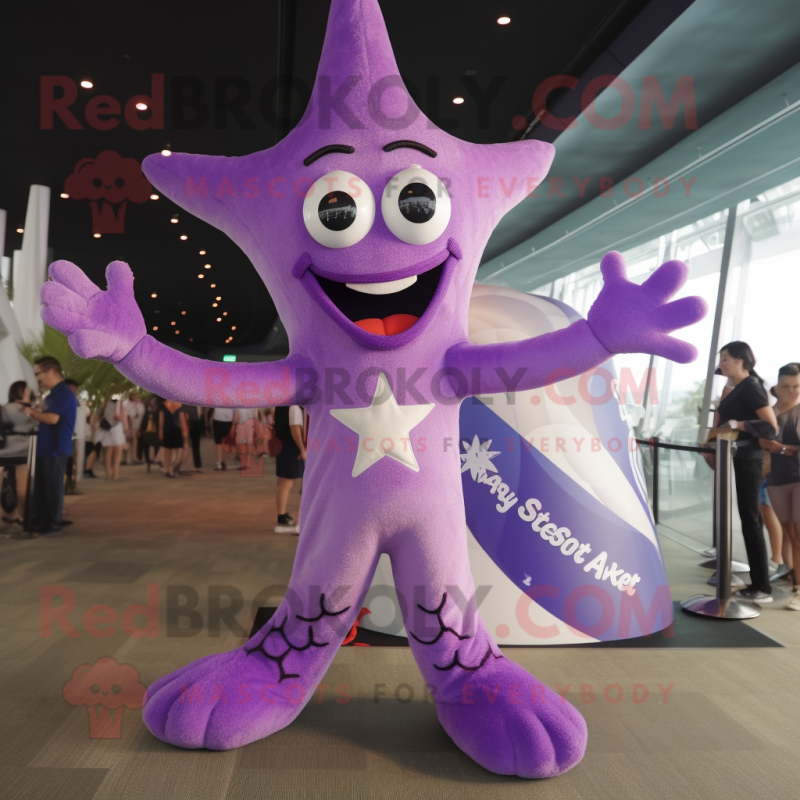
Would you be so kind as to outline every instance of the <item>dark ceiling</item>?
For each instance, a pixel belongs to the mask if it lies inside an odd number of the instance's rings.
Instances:
[[[178,209],[165,199],[127,202],[123,233],[106,233],[94,239],[90,199],[60,199],[66,180],[80,161],[110,149],[138,161],[168,145],[175,151],[239,155],[267,148],[281,135],[275,124],[276,92],[280,53],[300,90],[293,95],[292,116],[302,112],[302,87],[313,84],[330,4],[328,0],[273,0],[226,7],[185,2],[120,4],[77,2],[45,14],[32,5],[3,11],[5,34],[0,56],[5,78],[0,89],[0,107],[7,109],[0,131],[0,207],[8,210],[5,255],[20,247],[29,185],[35,183],[52,188],[49,241],[55,258],[72,259],[102,286],[105,265],[116,258],[129,262],[135,272],[137,297],[149,327],[163,341],[203,353],[223,346],[229,334],[234,336],[230,350],[262,352],[276,321],[276,311],[262,282],[242,252],[220,232],[182,212],[176,225],[169,220]],[[557,3],[533,3],[528,0],[439,0],[422,5],[383,1],[382,5],[402,76],[413,86],[424,113],[462,139],[485,143],[517,137],[512,120],[530,114],[533,91],[544,78],[567,71],[578,75],[647,4],[647,0],[563,0]],[[86,105],[97,95],[111,95],[123,107],[133,95],[150,95],[152,74],[165,76],[164,130],[134,130],[123,118],[114,129],[99,131],[87,124]],[[49,74],[93,81],[94,89],[79,89],[71,111],[83,129],[71,129],[56,117],[50,131],[40,127],[40,79]],[[238,111],[226,111],[224,98],[243,98]],[[496,94],[481,112],[481,94]],[[512,18],[505,28],[495,22],[503,14]],[[451,104],[457,94],[467,98],[461,107]]]

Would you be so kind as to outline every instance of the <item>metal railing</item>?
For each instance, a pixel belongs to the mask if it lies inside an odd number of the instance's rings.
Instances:
[[[759,606],[752,602],[731,598],[732,568],[732,458],[737,449],[748,444],[721,439],[715,440],[715,447],[677,445],[660,442],[657,437],[649,440],[637,439],[637,444],[650,447],[653,461],[653,481],[652,498],[654,523],[659,524],[659,449],[678,450],[699,453],[713,453],[715,457],[713,502],[713,520],[714,542],[716,549],[716,596],[696,595],[682,602],[682,607],[688,612],[721,619],[746,619],[760,616]]]

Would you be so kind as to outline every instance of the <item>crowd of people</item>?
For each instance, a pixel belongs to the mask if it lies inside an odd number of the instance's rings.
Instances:
[[[73,439],[77,414],[85,414],[85,477],[95,478],[96,462],[102,452],[106,479],[120,481],[120,465],[145,463],[148,473],[158,469],[168,478],[202,470],[201,439],[212,436],[216,449],[215,471],[227,470],[229,463],[248,475],[259,459],[274,456],[277,481],[275,533],[298,533],[298,522],[287,511],[293,484],[303,477],[307,455],[308,415],[300,406],[259,409],[203,408],[153,396],[142,399],[137,392],[113,395],[98,408],[91,410],[85,399],[77,400],[79,386],[64,377],[59,362],[52,358],[41,358],[33,365],[40,397],[21,379],[10,386],[7,404],[0,409],[0,464],[3,468],[3,522],[13,530],[10,536],[58,536],[69,522],[63,519],[64,480],[76,469]],[[774,580],[790,580],[794,593],[787,607],[800,612],[800,363],[790,363],[781,368],[771,392],[774,404],[755,368],[756,358],[747,343],[736,341],[721,348],[718,372],[728,379],[716,408],[714,428],[734,428],[738,438],[733,464],[738,510],[749,563],[750,584],[736,593],[740,598],[761,603],[772,602]],[[29,487],[29,440],[37,433],[33,487]],[[764,527],[768,530],[774,572],[770,573]],[[22,532],[27,510],[33,533]]]
[[[777,402],[772,406],[763,378],[757,373],[755,355],[747,342],[735,341],[721,347],[718,372],[728,379],[715,413],[715,429],[731,428],[737,431],[737,446],[732,460],[738,512],[749,565],[750,585],[736,592],[737,598],[766,604],[773,601],[773,582],[782,579],[790,581],[794,592],[786,608],[800,612],[800,426],[800,363],[789,363],[780,369],[777,382],[770,391]],[[764,531],[767,527],[775,570],[771,575]]]
[[[278,515],[275,532],[299,534],[298,524],[286,510],[294,482],[303,477],[306,455],[308,416],[300,406],[283,409],[207,409],[149,395],[144,401],[137,391],[113,395],[93,410],[84,396],[79,399],[79,386],[63,376],[60,364],[53,358],[42,358],[33,366],[40,394],[37,398],[23,379],[10,385],[8,403],[0,408],[0,463],[3,477],[3,523],[12,530],[5,535],[10,538],[58,536],[71,521],[63,519],[64,484],[78,471],[77,446],[83,447],[84,478],[96,478],[97,463],[101,456],[106,480],[121,481],[121,465],[145,465],[148,473],[159,471],[168,478],[203,471],[201,443],[204,436],[213,437],[216,448],[215,470],[240,469],[244,475],[262,474],[265,458],[274,457],[278,485],[276,500]],[[34,485],[29,487],[29,441],[36,434]],[[73,441],[79,415],[84,419],[82,442]],[[26,526],[26,510],[30,517]]]

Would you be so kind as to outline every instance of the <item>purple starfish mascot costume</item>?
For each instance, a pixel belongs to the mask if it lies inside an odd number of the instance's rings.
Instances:
[[[584,754],[588,732],[581,714],[498,650],[479,616],[468,558],[458,447],[459,404],[467,395],[506,392],[508,376],[524,375],[515,388],[525,390],[552,383],[554,370],[590,371],[617,353],[647,352],[685,363],[697,356],[693,347],[666,334],[701,319],[706,309],[699,297],[667,302],[686,280],[686,265],[667,262],[640,287],[627,281],[622,256],[612,252],[602,260],[605,286],[587,317],[565,329],[522,342],[474,346],[467,336],[468,304],[481,254],[496,223],[545,176],[555,153],[551,144],[529,141],[487,146],[463,142],[437,128],[420,111],[401,82],[377,0],[333,0],[322,59],[311,103],[300,125],[273,149],[235,158],[180,154],[149,156],[143,170],[155,186],[186,210],[226,232],[243,249],[265,281],[288,332],[292,353],[282,362],[220,365],[183,355],[149,337],[133,292],[133,275],[126,263],[114,262],[107,269],[107,291],[101,291],[73,263],[55,262],[42,292],[44,321],[66,333],[79,356],[111,361],[133,381],[161,395],[192,404],[243,406],[303,404],[310,410],[312,448],[302,502],[302,528],[289,590],[273,618],[246,644],[226,654],[208,656],[156,681],[147,691],[144,720],[156,737],[183,748],[227,750],[264,738],[290,724],[313,693],[356,618],[381,554],[389,554],[411,648],[436,703],[440,722],[458,747],[489,771],[532,778],[553,776],[572,768]]]

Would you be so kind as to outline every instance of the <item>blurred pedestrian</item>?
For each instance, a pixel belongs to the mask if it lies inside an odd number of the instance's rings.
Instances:
[[[17,498],[17,507],[1,518],[3,522],[21,527],[24,521],[28,484],[28,452],[30,435],[37,430],[37,423],[26,414],[24,410],[31,407],[32,394],[30,388],[25,381],[21,380],[11,384],[8,395],[8,403],[0,409],[0,417],[6,437],[5,447],[0,452],[0,462],[5,469],[13,472]]]
[[[163,453],[166,476],[170,478],[176,478],[175,467],[179,466],[182,458],[185,444],[188,440],[189,432],[186,414],[181,403],[165,400],[159,412],[159,437]]]

